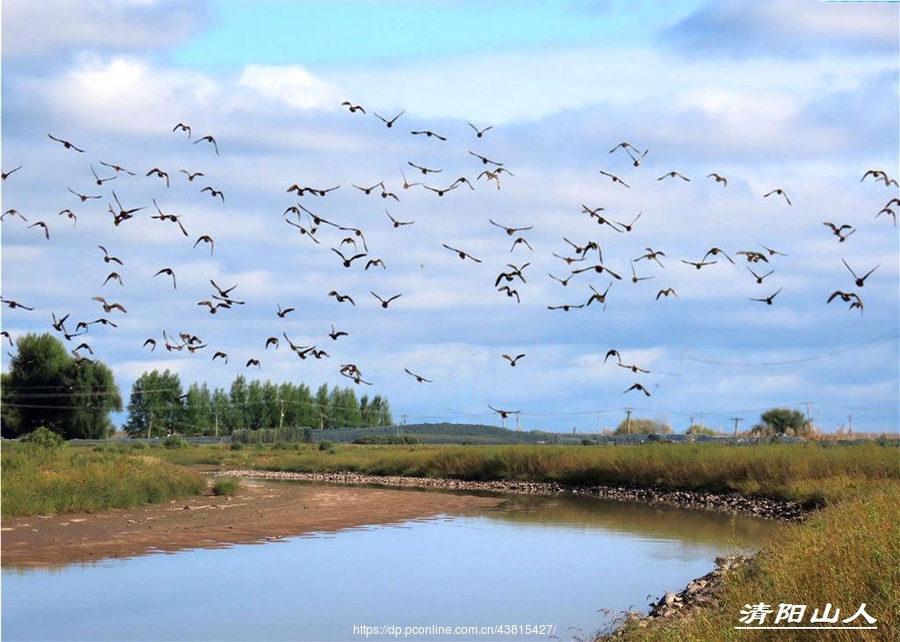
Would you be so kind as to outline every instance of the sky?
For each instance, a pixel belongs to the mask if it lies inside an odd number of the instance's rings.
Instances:
[[[27,332],[49,332],[110,367],[125,399],[142,372],[170,369],[182,382],[227,388],[235,377],[353,388],[357,395],[387,397],[396,422],[473,422],[563,432],[614,429],[627,413],[684,430],[692,422],[728,431],[749,428],[771,407],[800,409],[821,431],[897,432],[900,418],[900,237],[896,223],[900,149],[900,7],[897,3],[800,0],[563,1],[349,1],[6,0],[2,1],[2,206],[0,233],[2,298],[32,308],[1,306],[0,323],[13,340]],[[213,282],[241,303],[209,313]],[[68,341],[50,324],[68,314],[65,330],[105,317]],[[194,350],[165,348],[183,333],[199,338]],[[321,359],[298,357],[287,342],[326,351]],[[8,371],[12,349],[5,339],[1,366]],[[349,363],[357,366],[359,383],[341,373]],[[139,208],[116,225],[113,213]],[[106,311],[97,297],[126,308]],[[123,263],[106,263],[100,245]],[[505,420],[491,408],[515,412]]]

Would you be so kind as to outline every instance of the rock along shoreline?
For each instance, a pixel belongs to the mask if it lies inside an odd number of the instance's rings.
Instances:
[[[723,494],[603,485],[580,486],[546,482],[502,481],[475,481],[447,478],[429,478],[368,475],[348,472],[311,473],[252,470],[229,470],[214,472],[216,476],[236,476],[244,478],[342,484],[372,485],[457,491],[472,491],[511,494],[555,495],[566,494],[596,497],[615,501],[644,503],[749,515],[780,522],[801,522],[810,512],[794,502],[781,502],[764,498],[750,498],[732,494]],[[715,559],[716,568],[702,577],[692,580],[678,593],[667,592],[645,613],[631,611],[618,618],[620,624],[596,640],[623,639],[627,637],[627,624],[641,628],[673,619],[687,617],[698,609],[716,607],[726,574],[754,560],[752,556],[734,555]]]

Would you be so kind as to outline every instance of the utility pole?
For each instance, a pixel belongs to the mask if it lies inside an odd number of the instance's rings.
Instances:
[[[626,424],[627,434],[631,434],[631,432],[630,428],[631,424],[630,420],[633,409],[629,407],[625,408],[626,414]]]
[[[280,413],[279,430],[283,430],[284,408],[284,401],[282,398],[280,401]]]
[[[807,410],[807,429],[811,431],[812,427],[811,416],[811,403],[807,402],[806,404]]]
[[[849,432],[849,436],[851,439],[853,434],[852,415],[848,415],[848,423],[849,421],[848,428]]]
[[[734,436],[737,437],[738,431],[738,423],[744,419],[737,417],[733,417],[731,418],[735,423],[734,432]]]

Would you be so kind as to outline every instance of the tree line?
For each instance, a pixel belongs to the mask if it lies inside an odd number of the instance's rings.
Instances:
[[[210,435],[225,436],[238,428],[251,429],[305,426],[324,429],[342,427],[381,426],[393,424],[388,400],[380,395],[357,397],[353,389],[323,384],[314,392],[305,384],[248,381],[241,375],[237,376],[227,391],[221,388],[210,390],[206,384],[191,383],[185,392],[177,372],[152,370],[143,374],[133,384],[127,408],[127,419],[123,428],[131,437],[159,437],[175,432],[188,436]],[[123,401],[110,369],[102,362],[80,355],[77,349],[70,354],[56,337],[45,333],[23,335],[17,339],[9,369],[0,382],[0,432],[4,438],[17,438],[43,426],[67,439],[96,439],[109,437],[115,430],[109,413],[123,411]]]
[[[184,392],[178,373],[154,370],[143,374],[134,383],[127,408],[128,418],[122,429],[132,437],[157,437],[174,432],[187,436],[213,435],[218,436],[229,435],[235,429],[269,429],[297,426],[325,429],[343,427],[384,426],[393,424],[388,400],[377,394],[370,399],[367,394],[358,398],[352,388],[322,385],[314,392],[304,383],[247,381],[243,375],[237,375],[227,391],[222,387],[211,390],[206,384],[191,383]]]

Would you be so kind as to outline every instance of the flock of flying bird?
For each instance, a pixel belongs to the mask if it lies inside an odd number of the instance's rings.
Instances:
[[[146,171],[132,171],[113,162],[97,159],[101,174],[91,161],[86,164],[96,190],[66,189],[77,201],[57,213],[77,225],[79,215],[72,209],[94,201],[105,202],[115,229],[139,215],[168,224],[196,248],[202,245],[213,256],[217,246],[211,233],[190,237],[180,214],[164,212],[155,197],[149,203],[124,205],[113,187],[124,175],[157,181],[168,190],[179,173],[189,185],[204,185],[197,191],[225,204],[225,191],[203,181],[205,173],[182,168],[174,172],[155,166]],[[387,270],[386,260],[371,254],[364,231],[330,214],[327,218],[320,213],[316,201],[343,187],[343,183],[316,186],[294,183],[284,189],[297,200],[282,212],[283,223],[315,246],[325,245],[344,269]],[[645,272],[645,265],[664,270],[669,259],[664,251],[650,247],[630,260],[630,275],[604,262],[603,246],[595,240],[573,241],[563,234],[561,249],[550,252],[562,266],[547,275],[566,293],[572,280],[604,275],[609,279],[604,288],[589,282],[590,294],[584,299],[549,303],[547,310],[567,312],[591,307],[595,302],[605,310],[613,283],[630,280],[634,284],[656,277]],[[442,198],[458,188],[474,190],[481,179],[500,190],[502,181],[516,176],[504,163],[468,149],[473,169],[469,177],[463,175],[451,180],[441,180],[443,168],[409,160],[400,172],[403,192],[418,187]],[[698,258],[680,258],[680,262],[698,271],[724,260],[733,266],[742,261],[756,284],[764,285],[784,253],[760,243],[759,249],[742,249],[730,253],[714,245]],[[82,341],[72,352],[78,361],[88,360],[94,349],[82,338],[95,324],[116,328],[115,315],[128,314],[124,305],[97,294],[90,298],[98,303],[105,316],[72,322],[68,313],[59,317],[51,311],[51,327],[68,342]],[[494,290],[521,304],[529,262],[507,262],[492,281]],[[237,295],[238,284],[222,287],[210,278],[210,295],[196,303],[214,316],[247,303]],[[603,207],[581,204],[581,213],[613,235],[631,233],[640,223],[641,211],[629,221],[614,220]],[[315,344],[303,345],[293,342],[285,330],[266,337],[261,350],[286,346],[301,359],[325,359],[331,356]],[[486,223],[503,233],[510,244],[507,254],[535,251],[526,235],[535,225],[509,225],[489,217]],[[210,346],[190,331],[171,334],[162,329],[161,342],[166,351],[194,354]],[[111,242],[97,244],[101,259],[109,270],[99,287],[116,283],[124,288],[124,260],[110,251]],[[401,195],[389,188],[387,178],[370,185],[348,184],[366,196],[380,198],[383,204],[399,204]],[[191,127],[179,121],[171,130],[172,136],[185,136],[192,145],[206,145],[217,157],[221,154],[216,140],[211,134],[194,139]],[[865,306],[858,290],[839,288],[827,298],[828,305],[837,300],[862,313]],[[51,221],[31,220],[14,208],[6,209],[0,219],[16,218],[51,240]],[[609,150],[609,154],[626,154],[632,166],[638,168],[650,152],[623,141]],[[645,367],[626,361],[617,349],[609,349],[604,359],[634,375],[649,374]],[[338,373],[356,384],[372,385],[356,363],[340,363]],[[862,289],[879,265],[859,270],[841,258],[857,289]],[[823,222],[841,244],[857,231],[852,222]],[[440,245],[463,261],[481,263],[485,260],[451,242]],[[381,309],[388,309],[403,293],[380,293],[372,289],[369,293]],[[860,179],[881,182],[889,188],[899,184],[882,170],[868,170]],[[87,154],[84,148],[48,132],[48,137],[61,147],[61,153]],[[172,266],[163,266],[150,277],[171,282],[173,292],[178,290],[177,274]],[[794,206],[786,190],[777,186],[761,196],[780,200],[785,208]],[[890,216],[895,226],[900,199],[893,197],[874,217]],[[449,137],[429,129],[410,129],[409,134],[442,143]],[[358,305],[352,294],[332,289],[326,294],[339,304]],[[598,174],[622,189],[631,189],[631,183],[603,168]],[[405,110],[389,118],[372,113],[388,129],[400,128]],[[468,123],[475,142],[485,138],[493,127]],[[528,356],[524,352],[498,354],[512,368]],[[668,171],[656,180],[689,182],[693,179],[677,171]],[[414,220],[399,220],[385,208],[389,226],[396,229],[413,225]],[[669,286],[656,289],[655,300],[679,297],[675,287]],[[751,300],[772,306],[783,286]],[[623,394],[635,391],[650,397],[651,390],[638,380],[622,390]],[[212,361],[230,359],[224,345],[210,348]],[[7,308],[34,311],[34,307],[6,298],[0,300]],[[296,307],[277,304],[274,313],[279,320],[296,311]],[[705,178],[728,188],[730,178],[711,171]],[[431,383],[435,380],[405,367],[404,372],[419,383]],[[336,342],[349,334],[331,324],[327,337]],[[363,106],[346,101],[341,104],[352,114],[367,114]],[[522,411],[488,406],[503,419]],[[158,337],[147,337],[142,346],[153,352],[161,341]],[[243,366],[260,368],[260,357],[249,356]],[[24,167],[19,165],[1,174],[4,182]],[[12,344],[11,335],[5,328],[1,333]],[[410,183],[406,172],[418,180]]]

